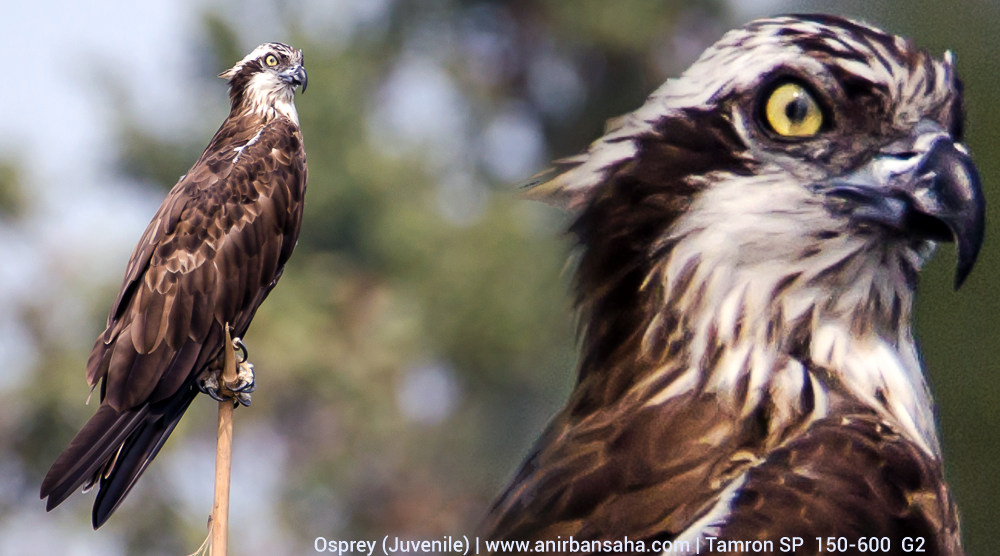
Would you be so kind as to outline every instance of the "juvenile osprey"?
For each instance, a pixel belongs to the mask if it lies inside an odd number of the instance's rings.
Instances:
[[[844,537],[854,555],[861,537],[888,537],[892,554],[902,553],[904,537],[921,538],[925,554],[962,554],[956,508],[942,477],[942,460],[933,407],[911,330],[912,304],[920,268],[940,240],[957,242],[957,287],[972,270],[983,238],[985,205],[976,170],[962,141],[962,91],[950,53],[938,61],[909,41],[861,24],[828,15],[763,19],[727,34],[680,77],[666,82],[639,110],[611,122],[607,133],[584,154],[558,162],[559,174],[528,194],[576,212],[571,230],[578,241],[577,302],[583,322],[581,359],[575,390],[494,504],[482,527],[489,539],[645,541],[645,551],[708,551],[707,539],[772,542],[770,551],[779,552],[781,537],[804,538],[795,555],[831,551],[815,538]],[[722,552],[749,553],[752,545],[731,543]]]
[[[120,293],[109,314],[107,328],[97,340],[87,364],[87,380],[93,389],[100,382],[100,407],[50,469],[41,486],[41,498],[48,497],[47,510],[52,510],[83,484],[87,490],[99,482],[93,513],[93,528],[99,528],[115,510],[151,462],[201,388],[218,398],[216,378],[198,375],[208,367],[218,367],[224,348],[224,324],[229,323],[236,338],[244,335],[256,311],[276,283],[295,246],[301,223],[307,175],[306,160],[293,97],[296,86],[307,87],[302,52],[283,44],[267,42],[219,76],[228,80],[231,112],[191,170],[173,187],[144,233],[130,258]],[[241,375],[241,401],[249,403],[247,392],[253,389],[252,373]]]

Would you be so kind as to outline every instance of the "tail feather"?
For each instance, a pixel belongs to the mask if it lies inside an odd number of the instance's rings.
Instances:
[[[66,449],[53,464],[42,483],[40,493],[41,498],[48,498],[46,508],[49,512],[61,503],[103,467],[127,437],[142,421],[148,410],[147,405],[120,413],[109,405],[103,403],[94,415],[74,438]]]
[[[85,483],[100,478],[100,486],[93,510],[93,525],[96,530],[111,516],[159,451],[199,391],[189,385],[177,394],[160,402],[143,405],[120,413],[105,402],[53,464],[42,483],[41,498],[47,498],[46,511],[51,511]]]
[[[198,390],[190,388],[176,396],[158,404],[153,404],[153,410],[145,421],[126,440],[115,464],[100,480],[100,487],[93,508],[92,519],[94,530],[102,526],[118,507],[134,486],[149,464],[156,456],[188,407],[197,394]]]

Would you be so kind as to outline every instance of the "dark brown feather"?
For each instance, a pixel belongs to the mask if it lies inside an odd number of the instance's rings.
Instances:
[[[94,526],[102,524],[120,503],[158,451],[197,392],[193,384],[198,373],[221,353],[224,323],[232,324],[234,337],[243,336],[255,312],[277,280],[295,244],[301,222],[306,175],[305,156],[297,123],[283,117],[267,120],[235,108],[192,169],[172,189],[144,233],[129,262],[121,290],[110,312],[106,331],[98,338],[88,363],[87,378],[92,387],[101,381],[101,407],[49,470],[41,490],[42,498],[49,497],[48,509],[52,509],[118,454],[106,477],[102,478],[94,512]],[[254,143],[242,149],[236,162],[236,150],[256,136]]]
[[[925,554],[940,555],[961,554],[956,507],[944,482],[940,464],[931,460],[916,446],[871,415],[860,414],[826,419],[813,424],[807,433],[769,455],[766,461],[750,470],[746,482],[733,502],[731,515],[718,538],[736,540],[770,539],[776,541],[782,537],[800,536],[807,530],[811,537],[796,554],[812,555],[821,553],[814,537],[845,537],[854,545],[859,538],[888,537],[891,549],[883,554],[904,555],[902,541],[905,537],[926,539]],[[863,554],[856,546],[841,554]],[[830,552],[824,544],[821,552]]]

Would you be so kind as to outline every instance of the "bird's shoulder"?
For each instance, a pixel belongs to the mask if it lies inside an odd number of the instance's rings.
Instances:
[[[672,537],[684,531],[730,482],[749,465],[754,451],[763,441],[763,433],[752,426],[743,426],[718,403],[711,394],[693,395],[677,404],[630,404],[626,399],[619,408],[592,412],[577,420],[566,409],[553,421],[493,507],[482,528],[489,539],[555,539],[557,535],[583,540],[625,536],[632,539]]]
[[[230,129],[231,121],[222,127],[197,163],[169,192],[134,249],[118,296],[108,317],[107,328],[97,341],[88,364],[87,379],[92,385],[105,376],[110,377],[109,396],[116,408],[130,407],[147,398],[171,359],[188,344],[201,345],[212,330],[227,322],[239,331],[245,330],[253,313],[272,288],[293,249],[301,220],[305,182],[304,158],[297,127],[278,120],[271,125]],[[186,379],[186,370],[173,374],[170,384]],[[130,386],[134,382],[142,382],[142,388]]]
[[[222,261],[225,268],[233,268],[254,259],[261,268],[261,281],[268,285],[289,255],[300,224],[306,177],[304,153],[298,126],[283,118],[264,125],[244,125],[231,121],[224,123],[200,158],[169,192],[149,223],[130,257],[120,291],[111,309],[103,339],[106,344],[147,307],[135,302],[139,297],[150,301],[159,295],[174,299],[182,288],[185,296],[203,294],[205,304],[211,301],[220,265],[208,263]],[[231,295],[245,296],[242,290],[255,288],[255,284],[246,283]]]
[[[962,555],[956,505],[944,481],[941,463],[873,413],[833,416],[814,422],[805,433],[769,453],[764,461],[750,469],[732,500],[729,513],[718,533],[719,538],[737,540],[771,540],[776,543],[783,537],[803,537],[809,541],[799,553],[810,554],[829,551],[827,546],[815,547],[815,537],[843,538],[848,544],[873,537],[889,544],[889,553],[901,553],[903,538],[920,539],[927,554]],[[885,551],[884,543],[878,550]]]
[[[776,545],[782,537],[801,537],[815,543],[815,537],[889,537],[897,550],[904,536],[924,538],[932,554],[961,554],[956,507],[943,481],[941,464],[872,413],[822,418],[777,447],[766,447],[765,435],[754,425],[761,419],[745,419],[741,425],[706,396],[675,405],[653,406],[619,415],[608,414],[596,420],[571,424],[564,413],[555,419],[492,508],[481,529],[489,540],[613,540],[671,540],[710,536],[731,540],[770,540]]]
[[[235,127],[236,123],[225,123],[198,161],[170,191],[152,219],[136,247],[128,265],[122,294],[128,284],[153,268],[176,273],[187,273],[215,257],[226,243],[234,239],[229,231],[235,227],[240,230],[259,218],[270,221],[286,234],[299,223],[288,215],[300,212],[306,177],[305,157],[298,126],[283,117],[264,125]],[[121,297],[112,312],[117,312]]]

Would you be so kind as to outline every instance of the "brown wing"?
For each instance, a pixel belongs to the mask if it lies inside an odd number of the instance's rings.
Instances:
[[[557,418],[537,445],[507,489],[495,503],[483,527],[484,536],[491,539],[531,540],[573,537],[578,540],[671,538],[683,531],[712,505],[715,497],[742,470],[748,467],[750,450],[761,451],[764,434],[754,420],[740,421],[723,411],[710,394],[676,403],[632,408],[620,412],[600,411],[571,426],[567,411]]]
[[[281,120],[268,126],[256,141],[239,154],[239,161],[232,163],[237,154],[226,142],[202,159],[168,196],[147,229],[128,266],[125,282],[109,317],[107,329],[98,340],[88,364],[87,378],[91,385],[104,378],[106,401],[119,412],[173,395],[190,376],[197,360],[211,358],[221,346],[220,341],[208,342],[210,333],[219,334],[224,323],[230,322],[241,336],[294,248],[301,217],[305,178],[305,162],[297,129],[289,122]]]
[[[902,554],[903,537],[923,538],[930,554],[961,555],[956,508],[942,480],[940,464],[872,416],[831,417],[817,422],[788,445],[759,456],[761,434],[754,430],[760,419],[747,419],[739,429],[709,401],[688,403],[671,413],[611,417],[600,425],[566,428],[563,415],[554,423],[494,505],[482,528],[482,535],[489,540],[621,540],[644,541],[649,551],[652,541],[674,540],[721,502],[723,510],[718,521],[706,523],[707,535],[726,540],[771,540],[777,553],[781,537],[802,537],[805,543],[795,554],[818,554],[815,537],[845,537],[855,543],[862,537],[889,537],[892,554]],[[722,493],[728,485],[738,486],[729,511]],[[745,473],[742,484],[733,480]]]
[[[109,461],[114,464],[104,472],[94,514],[95,528],[113,512],[162,445],[197,392],[192,386],[193,377],[222,350],[224,322],[232,324],[238,337],[244,334],[255,312],[275,284],[294,247],[301,222],[306,178],[305,156],[298,127],[283,118],[269,124],[255,137],[256,129],[235,130],[238,122],[226,121],[193,169],[172,189],[145,232],[131,257],[121,291],[109,315],[107,329],[97,340],[88,362],[87,379],[92,386],[101,381],[101,408],[51,467],[42,486],[42,498],[49,496],[48,509],[55,507]]]
[[[881,553],[899,555],[914,552],[904,547],[903,542],[908,536],[927,555],[961,555],[957,509],[943,479],[941,465],[872,415],[855,415],[847,417],[833,417],[816,422],[802,437],[770,454],[765,462],[751,470],[732,504],[732,512],[721,529],[719,538],[733,540],[772,540],[777,551],[781,537],[802,537],[805,543],[794,554],[812,555],[839,551],[843,554]],[[860,538],[886,538],[877,550],[861,550],[856,543]],[[828,537],[844,538],[844,545],[856,544],[845,551],[826,546]],[[822,537],[824,545],[819,547],[816,537]]]

